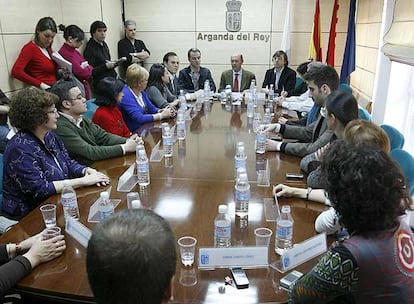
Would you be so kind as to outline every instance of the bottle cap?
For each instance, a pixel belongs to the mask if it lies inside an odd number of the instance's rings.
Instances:
[[[218,210],[220,214],[222,214],[227,213],[227,205],[219,205]]]

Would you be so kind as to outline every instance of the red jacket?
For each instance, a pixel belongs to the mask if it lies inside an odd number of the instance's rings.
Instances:
[[[130,130],[127,127],[123,119],[122,115],[120,111],[116,106],[112,107],[104,106],[99,106],[94,115],[92,121],[98,125],[106,131],[110,133],[124,137],[129,137],[131,134]]]

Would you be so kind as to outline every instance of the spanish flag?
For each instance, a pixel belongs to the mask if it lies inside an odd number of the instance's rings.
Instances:
[[[331,66],[334,67],[335,63],[335,47],[336,31],[336,27],[338,20],[337,16],[337,12],[339,8],[338,0],[335,0],[334,3],[332,15],[330,31],[328,47],[327,54],[326,63]]]
[[[321,37],[320,20],[320,13],[319,0],[316,0],[316,4],[315,9],[313,26],[311,39],[309,47],[309,51],[308,58],[310,60],[318,61],[322,61]]]

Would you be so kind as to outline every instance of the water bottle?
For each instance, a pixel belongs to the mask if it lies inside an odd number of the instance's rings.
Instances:
[[[218,214],[215,219],[214,222],[214,246],[217,247],[230,247],[231,245],[231,220],[227,212],[227,206],[225,205],[219,205],[218,210]]]
[[[179,99],[178,97],[179,101],[179,108],[183,110],[185,112],[187,109],[187,104],[184,92],[183,90],[180,90]]]
[[[252,99],[250,98],[248,98],[247,101],[247,117],[251,117],[250,118],[254,116],[254,104]]]
[[[256,82],[255,79],[252,79],[251,82],[251,83],[249,88],[251,92],[252,94],[255,86],[256,86]]]
[[[61,203],[63,208],[65,221],[70,217],[76,220],[79,220],[79,212],[76,193],[72,186],[71,186],[69,181],[64,181],[63,184],[63,188],[61,194]]]
[[[270,84],[269,92],[268,95],[268,99],[271,104],[274,100],[274,91],[273,84]]]
[[[106,191],[100,193],[100,196],[98,208],[99,214],[99,218],[101,221],[105,219],[114,213],[114,207],[109,198],[109,193]]]
[[[264,126],[261,126],[259,131],[257,132],[256,139],[256,153],[260,154],[264,154],[265,153],[265,149],[267,137],[266,133],[264,130]]]
[[[138,182],[141,187],[144,187],[149,185],[150,183],[150,179],[149,164],[147,156],[145,152],[145,150],[140,150],[139,153],[137,160],[137,168]]]
[[[164,156],[167,157],[171,157],[173,154],[173,143],[171,131],[168,125],[167,127],[165,127],[163,131],[164,131],[162,136],[163,140],[163,146]]]
[[[242,173],[238,179],[237,180],[235,186],[235,213],[242,218],[247,216],[248,215],[248,211],[250,198],[250,187],[246,173]]]
[[[208,78],[206,81],[205,79],[204,88],[204,101],[209,101],[211,93],[210,84]]]
[[[283,205],[281,211],[280,217],[278,218],[276,222],[275,245],[275,252],[281,255],[288,248],[292,247],[293,227],[294,222],[291,215],[290,205]]]
[[[255,112],[254,114],[253,125],[253,132],[258,133],[260,129],[261,123],[262,125],[261,116],[259,112]]]
[[[272,117],[271,113],[270,108],[266,108],[265,110],[264,119],[263,123],[266,124],[270,124],[272,121]]]
[[[237,145],[236,149],[235,160],[235,168],[234,172],[235,176],[236,176],[238,168],[242,167],[246,167],[246,163],[247,157],[245,153],[245,149],[244,144],[243,142],[239,142]],[[242,145],[239,145],[240,144]]]
[[[253,104],[254,108],[257,108],[258,101],[257,86],[255,85],[253,89],[252,94]]]
[[[184,140],[186,137],[186,122],[184,118],[184,114],[182,113],[178,113],[177,118],[176,127],[177,125],[177,136],[178,140]]]
[[[136,147],[136,160],[138,159],[139,153],[140,150],[144,150],[145,151],[144,145],[140,144],[139,143]]]
[[[220,94],[220,98],[221,104],[224,104],[225,105],[227,100],[227,96],[225,90],[223,90]]]

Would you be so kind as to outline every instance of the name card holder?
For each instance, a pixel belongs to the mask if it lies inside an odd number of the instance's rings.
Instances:
[[[159,162],[163,159],[164,155],[164,151],[159,149],[161,141],[158,141],[158,142],[154,147],[151,152],[150,158],[150,162]]]
[[[117,189],[118,192],[130,192],[135,186],[138,182],[138,178],[136,174],[135,176],[134,174],[136,163],[134,162],[119,178]]]
[[[321,233],[302,242],[287,250],[281,255],[280,259],[270,264],[270,268],[271,267],[280,272],[283,273],[304,263],[318,256],[323,253],[327,251],[326,233]]]
[[[275,193],[274,198],[263,198],[264,206],[265,220],[268,222],[275,222],[280,216],[280,211],[276,194]]]
[[[66,221],[66,225],[65,229],[66,233],[70,235],[83,246],[84,246],[86,249],[90,238],[92,234],[91,230],[82,224],[78,221],[73,219],[74,218],[68,218]]]
[[[202,270],[209,270],[217,268],[228,268],[232,267],[253,268],[268,268],[268,246],[246,246],[244,247],[227,247],[223,248],[207,247],[203,247],[199,248],[198,263],[198,268]]]

